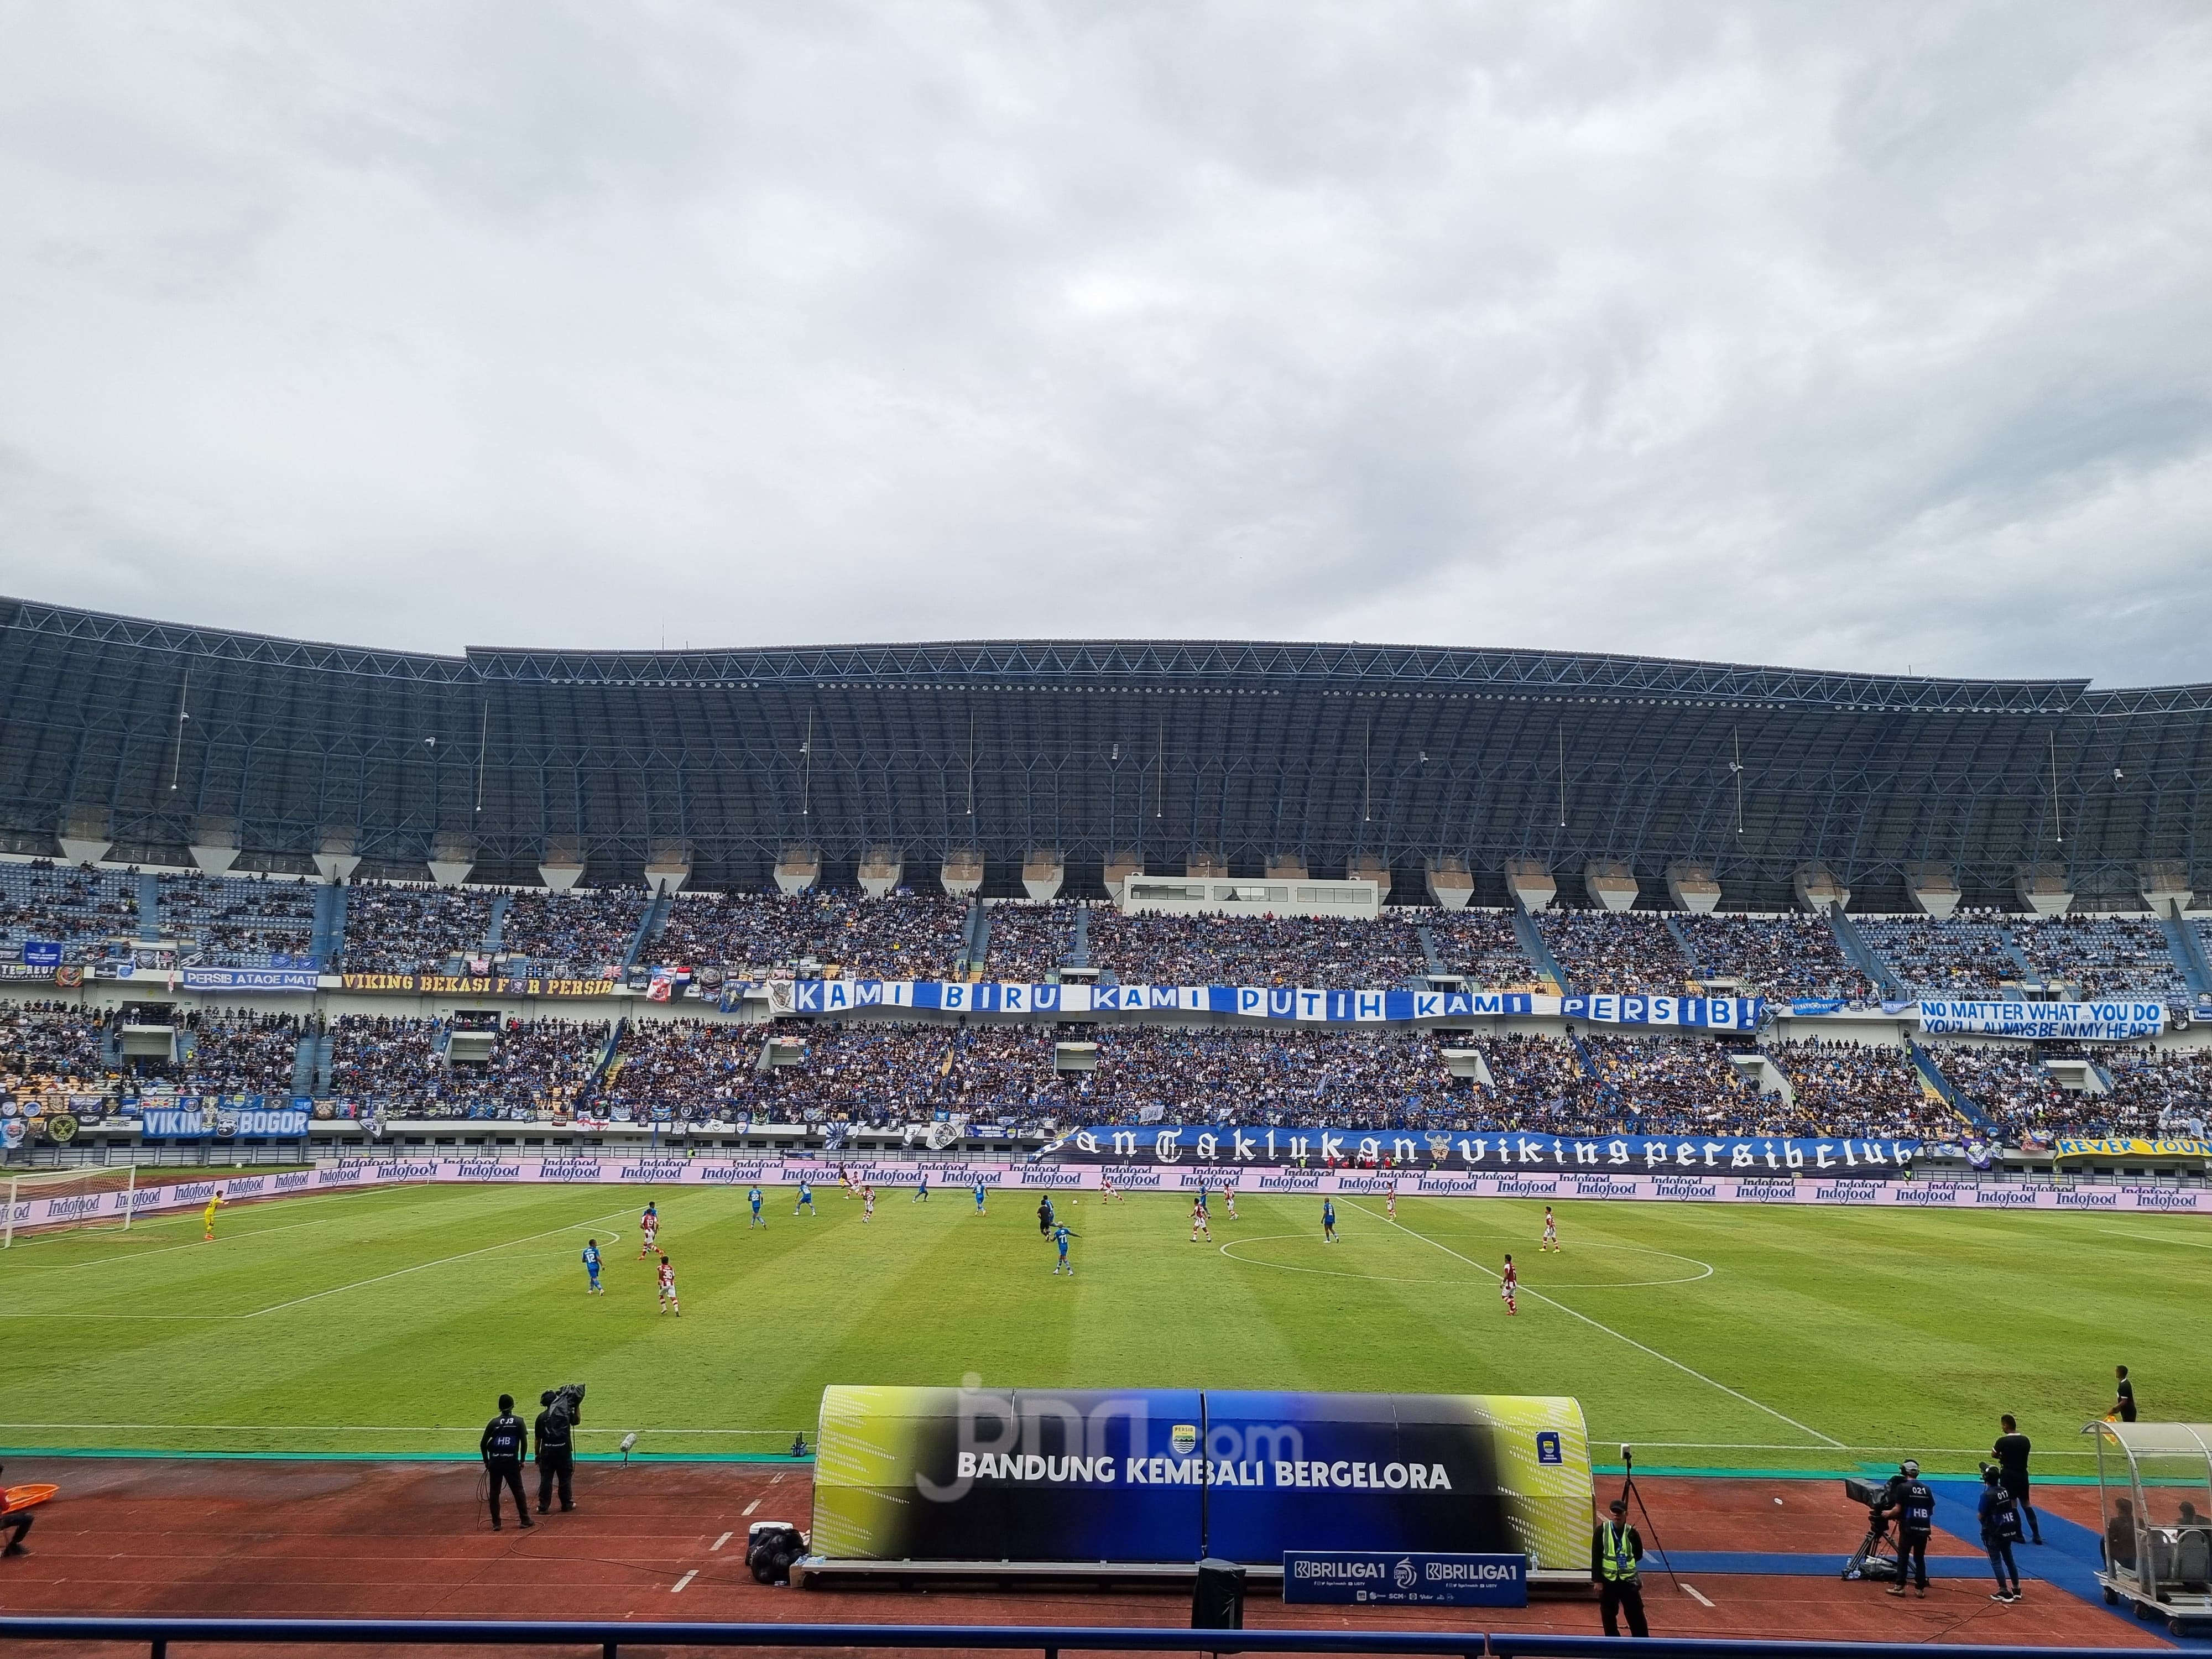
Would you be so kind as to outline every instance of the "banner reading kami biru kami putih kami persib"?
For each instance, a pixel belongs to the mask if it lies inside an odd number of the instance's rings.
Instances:
[[[1586,1577],[1593,1488],[1581,1407],[1570,1397],[836,1387],[824,1390],[817,1432],[811,1553],[831,1561],[1190,1562],[1209,1555],[1253,1564],[1279,1564],[1285,1550],[1374,1549],[1525,1554],[1532,1573]]]
[[[1493,1173],[1701,1173],[1789,1176],[1802,1172],[1878,1178],[1907,1172],[1921,1141],[1881,1139],[1635,1135],[1571,1137],[1509,1132],[1382,1131],[1332,1127],[1265,1128],[1148,1124],[1092,1126],[1073,1130],[1040,1150],[1038,1158],[1067,1162],[1226,1167],[1311,1166],[1389,1164]]]
[[[1565,996],[1525,992],[1434,992],[1399,989],[1334,989],[1284,987],[1034,984],[988,981],[975,983],[837,979],[768,981],[771,1014],[843,1016],[870,1009],[896,1008],[954,1013],[1051,1018],[1061,1014],[1209,1014],[1295,1025],[1368,1024],[1492,1017],[1557,1017],[1601,1024],[1750,1032],[1764,1023],[1765,999],[1634,994]],[[736,988],[726,1006],[742,997],[744,988]]]

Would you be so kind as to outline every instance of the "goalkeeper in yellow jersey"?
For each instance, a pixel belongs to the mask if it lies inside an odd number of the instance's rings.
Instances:
[[[203,1212],[204,1242],[213,1242],[215,1237],[215,1221],[217,1210],[227,1202],[223,1191],[219,1188],[213,1193]]]

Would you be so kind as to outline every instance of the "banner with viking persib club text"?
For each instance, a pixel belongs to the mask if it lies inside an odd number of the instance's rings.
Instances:
[[[1123,1125],[1080,1127],[1041,1150],[1038,1157],[1085,1163],[1251,1166],[1430,1165],[1437,1170],[1600,1173],[1705,1172],[1790,1176],[1801,1172],[1881,1177],[1905,1172],[1922,1144],[1917,1139],[1713,1137],[1625,1134],[1582,1138],[1518,1133],[1486,1133],[1317,1128],[1241,1128],[1204,1126]]]
[[[1275,987],[975,983],[840,979],[769,981],[767,988],[772,1015],[846,1015],[868,1009],[898,1008],[954,1013],[1049,1017],[1067,1013],[1183,1013],[1215,1015],[1297,1024],[1363,1024],[1492,1017],[1558,1017],[1604,1024],[1749,1032],[1765,1018],[1765,999],[1629,995],[1559,996],[1524,992],[1428,992],[1398,989],[1349,990]]]
[[[830,1387],[821,1401],[813,1486],[811,1552],[830,1561],[1187,1563],[1207,1555],[1273,1566],[1290,1551],[1386,1550],[1523,1556],[1533,1573],[1586,1578],[1592,1476],[1581,1408],[1572,1398],[1194,1391]]]
[[[2116,1000],[2081,1003],[2020,1002],[1996,1000],[1923,1000],[1917,1005],[1921,1030],[1927,1034],[1969,1034],[2033,1040],[2124,1041],[2159,1036],[2165,1030],[2167,1012],[2163,1003],[2153,1000]]]

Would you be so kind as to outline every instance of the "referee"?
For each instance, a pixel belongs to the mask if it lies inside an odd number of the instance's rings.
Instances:
[[[1993,1444],[1992,1454],[1998,1466],[2002,1489],[2014,1500],[2028,1531],[2028,1542],[2041,1546],[2039,1521],[2030,1500],[2031,1485],[2027,1465],[2033,1445],[2027,1437],[2019,1432],[2015,1416],[2008,1413],[2001,1416],[2001,1433]]]

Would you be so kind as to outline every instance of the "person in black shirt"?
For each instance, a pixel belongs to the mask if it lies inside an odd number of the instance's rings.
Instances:
[[[1898,1534],[1898,1577],[1887,1592],[1899,1597],[1905,1595],[1908,1577],[1917,1577],[1917,1594],[1924,1598],[1929,1583],[1926,1559],[1934,1522],[1936,1500],[1933,1490],[1922,1480],[1917,1461],[1906,1460],[1885,1492],[1885,1506],[1894,1508]]]
[[[499,1413],[488,1423],[480,1439],[480,1450],[487,1472],[491,1524],[494,1530],[501,1529],[501,1496],[502,1483],[510,1490],[521,1526],[526,1529],[533,1526],[526,1501],[520,1472],[529,1438],[529,1428],[514,1413],[514,1397],[502,1394],[499,1398]]]
[[[1,1554],[14,1555],[27,1553],[27,1550],[23,1540],[33,1526],[34,1518],[27,1509],[0,1515],[0,1533],[13,1533]],[[4,1487],[0,1487],[0,1498],[4,1498]]]
[[[2041,1546],[2039,1519],[2031,1504],[2028,1462],[2032,1449],[2029,1438],[2018,1431],[2015,1416],[2007,1413],[2001,1417],[2001,1433],[1994,1443],[1991,1453],[1998,1464],[2002,1490],[2015,1501],[2021,1519],[2028,1529],[2028,1542]]]
[[[1644,1552],[1636,1528],[1627,1523],[1626,1498],[1614,1498],[1610,1506],[1609,1519],[1595,1527],[1592,1542],[1590,1575],[1600,1593],[1601,1619],[1606,1636],[1618,1638],[1620,1614],[1626,1612],[1632,1638],[1647,1638],[1650,1632],[1640,1593],[1640,1561]]]
[[[541,1395],[542,1409],[535,1419],[536,1460],[539,1469],[538,1514],[547,1514],[557,1480],[562,1513],[573,1511],[573,1431],[576,1421],[567,1401],[559,1401],[556,1391],[547,1390]]]
[[[2116,1365],[2117,1389],[2115,1404],[2112,1410],[2120,1422],[2132,1423],[2138,1419],[2134,1391],[2126,1364]]]
[[[1054,1226],[1054,1211],[1048,1194],[1041,1198],[1037,1211],[1041,1236],[1049,1237]]]

